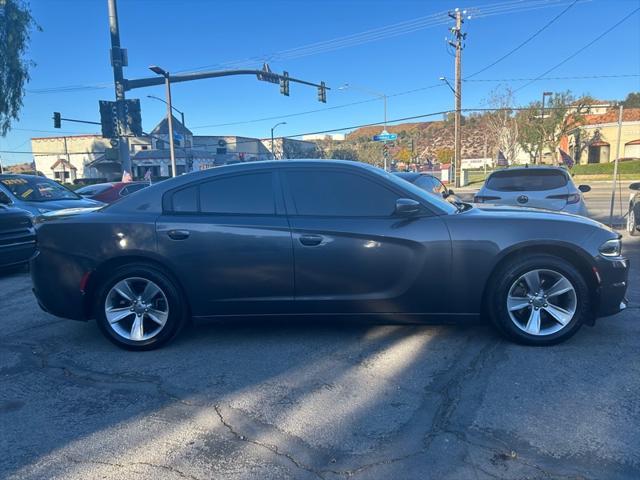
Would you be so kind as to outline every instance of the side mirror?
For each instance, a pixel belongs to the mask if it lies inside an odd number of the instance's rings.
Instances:
[[[400,198],[396,200],[395,214],[400,215],[411,215],[420,212],[420,203],[412,199],[404,198]]]
[[[585,193],[591,191],[591,187],[588,185],[579,185],[578,188],[581,192]]]
[[[629,185],[629,189],[636,191],[640,191],[640,182],[634,182]]]

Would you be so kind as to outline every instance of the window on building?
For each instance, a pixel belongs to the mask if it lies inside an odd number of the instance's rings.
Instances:
[[[227,148],[216,148],[216,153],[219,154],[226,154],[227,152]]]
[[[292,196],[297,214],[312,216],[368,216],[372,217],[389,216],[394,213],[398,195],[385,187],[359,175],[334,170],[306,169],[286,172],[287,185]]]

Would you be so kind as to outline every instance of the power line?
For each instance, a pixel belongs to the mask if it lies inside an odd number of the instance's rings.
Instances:
[[[516,92],[524,88],[541,79],[551,72],[555,70],[582,52],[598,41],[623,23],[640,10],[640,7],[637,7],[613,25],[592,40],[558,63],[530,81],[514,90]]]
[[[379,121],[361,124],[323,130],[276,137],[277,138],[289,138],[293,139],[307,135],[315,135],[342,131],[375,126],[384,125],[384,121]],[[388,124],[408,121],[452,113],[456,110],[444,110],[387,120]],[[479,108],[464,108],[460,110],[463,112],[503,111],[508,111],[513,112],[517,111],[530,110],[531,107],[515,107],[493,108],[477,107]],[[69,155],[92,154],[104,154],[104,151],[52,152],[41,151],[36,153],[36,155],[64,155],[68,153]],[[243,140],[227,142],[228,145],[237,145],[245,143],[253,143],[264,139],[248,139]],[[33,155],[34,151],[4,150],[0,150],[0,153],[21,154],[29,154]],[[560,107],[545,107],[545,110],[566,110],[568,106]],[[180,147],[181,151],[187,148]]]
[[[410,20],[372,29],[329,40],[322,41],[261,56],[256,56],[240,61],[211,64],[184,70],[180,70],[176,72],[196,71],[216,67],[231,67],[238,68],[242,66],[251,65],[265,61],[281,61],[309,56],[364,44],[414,32],[420,30],[445,24],[448,22],[448,12],[444,11]],[[479,12],[477,16],[483,17],[558,6],[565,4],[567,0],[530,0],[526,3],[521,0],[496,3],[476,8]]]
[[[543,26],[525,40],[505,54],[493,62],[479,70],[468,76],[464,79],[469,79],[489,69],[502,61],[523,47],[530,42],[539,35],[575,5],[579,0],[575,0],[570,4],[563,10]]]
[[[545,77],[544,80],[565,80],[588,79],[611,78],[625,78],[640,77],[640,74],[603,74],[601,75],[593,75],[571,76]],[[511,82],[522,81],[537,80],[537,78],[507,78],[503,79],[475,79],[471,80],[463,79],[464,82],[469,82],[473,83],[478,82]]]

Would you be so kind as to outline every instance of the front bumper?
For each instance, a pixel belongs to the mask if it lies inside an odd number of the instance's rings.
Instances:
[[[612,259],[598,258],[596,262],[596,269],[600,280],[600,284],[597,290],[597,317],[602,317],[616,314],[627,308],[628,302],[626,294],[628,283],[629,260],[623,257]]]

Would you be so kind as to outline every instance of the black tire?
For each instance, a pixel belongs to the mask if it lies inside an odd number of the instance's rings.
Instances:
[[[98,326],[103,334],[116,345],[125,349],[139,351],[156,349],[166,344],[175,338],[187,322],[188,316],[188,310],[186,302],[180,288],[170,276],[154,266],[140,263],[121,266],[105,277],[97,291],[95,307],[95,316]],[[111,326],[106,317],[105,307],[109,293],[118,282],[131,278],[144,279],[152,282],[159,287],[166,298],[166,303],[168,307],[168,315],[165,323],[160,329],[153,337],[139,341],[128,339],[118,334]]]
[[[638,230],[638,217],[635,213],[634,207],[630,205],[627,221],[627,232],[632,236],[636,236],[640,235],[640,233]]]
[[[556,256],[544,254],[537,254],[530,256],[520,256],[502,266],[491,276],[488,303],[488,312],[492,322],[499,332],[511,340],[521,344],[536,346],[544,346],[558,344],[568,339],[576,333],[591,313],[591,299],[587,283],[579,271],[569,262]],[[518,327],[509,314],[507,307],[507,298],[512,285],[517,282],[520,277],[534,270],[549,270],[563,275],[571,284],[575,292],[575,312],[569,321],[556,332],[545,335],[533,335]],[[545,312],[544,317],[549,321],[552,317]],[[532,310],[524,310],[525,314]]]

